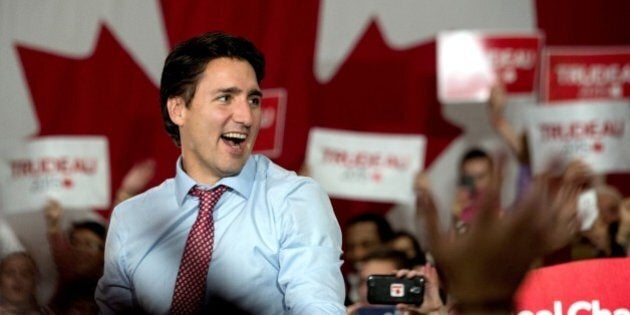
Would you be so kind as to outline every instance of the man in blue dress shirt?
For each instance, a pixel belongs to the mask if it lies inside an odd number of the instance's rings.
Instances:
[[[194,186],[209,189],[222,185],[228,187],[214,208],[214,249],[207,274],[203,312],[212,312],[215,298],[247,312],[257,314],[343,314],[344,284],[340,270],[341,234],[328,197],[316,182],[279,167],[264,156],[250,155],[261,123],[261,90],[258,83],[264,78],[264,56],[246,39],[216,32],[202,35],[179,44],[167,57],[161,79],[161,108],[166,130],[181,149],[181,157],[177,160],[175,177],[117,206],[113,212],[106,243],[104,275],[99,282],[95,297],[103,314],[144,312],[154,314],[166,314],[170,312],[176,280],[186,241],[199,209],[199,199],[188,194]]]

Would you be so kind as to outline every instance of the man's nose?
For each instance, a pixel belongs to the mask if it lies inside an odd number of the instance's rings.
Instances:
[[[238,123],[240,123],[246,126],[251,126],[253,121],[253,109],[250,105],[247,99],[240,100],[235,104],[233,115],[233,119]]]

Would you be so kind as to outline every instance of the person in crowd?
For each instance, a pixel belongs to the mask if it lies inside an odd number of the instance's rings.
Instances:
[[[340,314],[344,312],[343,301],[344,289],[341,271],[341,232],[326,193],[312,180],[283,169],[264,156],[251,154],[260,125],[262,92],[259,84],[264,75],[264,57],[249,40],[219,32],[209,32],[182,42],[173,49],[166,59],[162,74],[160,90],[163,119],[167,131],[182,152],[175,166],[175,177],[118,205],[113,212],[106,244],[104,274],[97,287],[96,299],[103,314],[142,312],[157,314],[193,314],[210,312],[213,308],[211,298],[217,297],[246,311],[259,314],[295,313],[300,314]]]
[[[409,269],[413,267],[411,263],[404,252],[398,251],[385,246],[381,246],[376,248],[369,252],[358,262],[359,280],[359,301],[347,307],[347,314],[357,314],[361,308],[370,307],[367,298],[367,280],[370,275],[386,275],[393,274],[396,270],[403,269]]]
[[[355,264],[363,259],[367,254],[375,249],[384,245],[393,238],[394,233],[387,219],[382,215],[368,212],[353,217],[349,219],[344,230],[345,252],[345,260],[350,264]]]
[[[24,251],[24,248],[13,230],[7,221],[0,215],[0,259],[12,253],[17,252]]]
[[[623,248],[617,241],[616,237],[620,223],[620,206],[622,202],[622,197],[619,191],[615,187],[605,184],[595,184],[593,188],[596,196],[598,214],[591,227],[582,233],[584,237],[588,242],[586,247],[591,250],[582,251],[579,256],[574,258],[579,259],[601,257],[613,257],[626,256]]]
[[[616,188],[601,182],[593,172],[590,166],[581,160],[574,160],[567,165],[559,178],[554,177],[549,188],[550,194],[561,194],[562,187],[570,183],[575,183],[580,195],[588,194],[590,190],[594,191],[596,203],[594,218],[587,226],[583,221],[589,216],[585,213],[577,214],[578,201],[576,199],[574,206],[576,210],[566,226],[575,227],[573,235],[568,239],[556,239],[543,261],[543,265],[551,265],[571,261],[593,258],[625,256],[623,247],[617,243],[616,236],[619,225],[619,205],[621,201],[621,195]],[[558,232],[565,228],[559,226]]]
[[[515,292],[535,261],[542,257],[556,239],[569,239],[575,232],[577,226],[566,223],[574,223],[575,201],[580,191],[580,181],[563,181],[558,193],[552,196],[548,189],[550,176],[548,172],[536,177],[525,196],[508,211],[496,212],[496,204],[499,197],[501,184],[501,162],[494,166],[488,187],[479,203],[478,211],[471,221],[465,237],[454,237],[440,229],[437,210],[433,201],[432,194],[428,186],[419,187],[417,202],[418,209],[426,214],[429,249],[443,277],[439,280],[444,282],[449,294],[455,302],[454,307],[459,314],[511,314],[513,310],[513,300]],[[557,231],[559,227],[564,227],[561,232]]]
[[[422,266],[426,264],[426,259],[425,252],[421,248],[416,238],[411,234],[405,231],[399,231],[394,233],[393,237],[389,240],[388,244],[390,248],[406,253],[407,258],[413,266]]]
[[[569,261],[589,258],[617,256],[623,255],[623,247],[617,243],[616,236],[619,224],[619,212],[618,208],[621,198],[617,189],[605,183],[605,177],[601,174],[595,174],[587,164],[579,160],[569,161],[566,167],[560,176],[552,182],[549,189],[552,193],[556,193],[561,183],[567,181],[578,182],[582,193],[586,193],[588,189],[594,189],[596,194],[598,214],[593,224],[587,229],[583,231],[576,230],[575,235],[565,248],[557,248],[544,260],[546,265]],[[531,167],[526,134],[517,132],[504,114],[508,99],[505,89],[500,84],[493,87],[488,102],[488,112],[491,124],[507,145],[514,152],[520,163],[519,170],[517,195],[521,196],[531,179]],[[565,244],[564,240],[555,244]]]
[[[358,263],[370,252],[378,248],[386,245],[393,237],[394,233],[389,223],[385,217],[375,213],[367,212],[354,216],[348,220],[343,231],[345,268],[345,280],[347,285],[346,306],[358,301],[359,295],[358,289],[359,289]]]
[[[98,314],[98,308],[94,300],[94,294],[97,282],[103,274],[104,254],[104,248],[106,236],[106,226],[99,222],[90,220],[73,223],[66,235],[61,226],[61,220],[63,216],[63,209],[58,201],[50,200],[45,210],[45,215],[49,246],[57,272],[57,286],[50,304],[51,309],[59,314]]]
[[[36,295],[38,275],[38,269],[34,259],[27,253],[22,251],[20,252],[14,252],[4,257],[0,262],[0,314],[19,315],[52,314],[50,310],[37,302]]]
[[[489,182],[492,175],[493,165],[493,159],[488,153],[479,148],[471,148],[463,154],[459,164],[459,174],[458,185],[454,204],[452,209],[454,226],[457,231],[461,233],[465,231],[467,226],[476,214],[482,196],[488,188]]]

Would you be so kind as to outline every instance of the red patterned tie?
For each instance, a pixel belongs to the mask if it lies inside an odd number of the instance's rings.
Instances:
[[[213,250],[214,234],[214,228],[212,210],[222,194],[227,190],[226,186],[220,186],[212,190],[202,190],[196,186],[191,189],[190,194],[200,198],[199,213],[189,233],[186,243],[176,281],[171,308],[171,314],[198,314],[205,294],[206,282],[206,278]]]

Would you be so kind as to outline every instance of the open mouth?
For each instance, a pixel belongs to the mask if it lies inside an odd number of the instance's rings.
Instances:
[[[247,135],[243,133],[232,132],[228,132],[221,135],[221,138],[225,141],[232,145],[237,146],[239,145],[246,140],[247,136]]]

